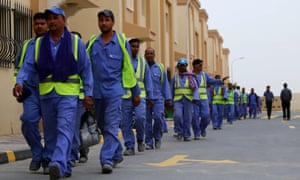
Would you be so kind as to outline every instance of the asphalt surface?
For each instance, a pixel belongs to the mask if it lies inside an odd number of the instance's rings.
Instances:
[[[213,180],[248,180],[300,180],[300,134],[299,130],[300,124],[300,113],[293,113],[291,121],[283,121],[279,112],[274,112],[272,119],[268,121],[264,112],[258,119],[249,119],[236,121],[231,125],[224,122],[223,130],[212,130],[211,125],[207,128],[207,137],[198,141],[194,140],[187,142],[179,141],[173,137],[172,122],[169,122],[169,132],[164,135],[163,141],[161,149],[148,150],[144,152],[136,152],[136,156],[125,156],[124,161],[115,169],[111,175],[107,175],[101,174],[101,167],[99,161],[99,151],[101,144],[91,147],[89,155],[89,161],[84,164],[77,163],[77,167],[73,168],[72,179],[99,179],[146,180],[150,179],[163,180],[168,179],[177,180],[187,179],[196,180],[200,179]],[[31,156],[27,145],[22,136],[1,136],[0,141],[0,179],[48,179],[49,177],[42,174],[42,170],[36,173],[32,173],[28,171]],[[5,162],[5,156],[9,156]]]

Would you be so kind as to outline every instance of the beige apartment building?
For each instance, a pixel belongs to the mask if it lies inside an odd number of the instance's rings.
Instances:
[[[16,134],[20,133],[20,122],[19,117],[22,112],[22,104],[19,104],[12,95],[13,81],[13,58],[19,49],[22,40],[26,39],[24,34],[17,39],[18,34],[24,33],[26,31],[32,31],[31,25],[24,23],[24,13],[16,14],[16,9],[28,9],[30,19],[33,14],[39,11],[43,11],[47,8],[54,5],[62,7],[67,15],[68,28],[73,31],[77,31],[81,33],[85,43],[92,34],[99,34],[97,19],[97,13],[103,9],[110,9],[114,12],[115,18],[115,30],[119,32],[124,32],[129,39],[135,37],[143,40],[141,47],[140,55],[143,56],[145,47],[153,47],[156,52],[156,61],[164,64],[169,70],[172,77],[176,69],[177,58],[186,57],[189,61],[191,68],[191,63],[194,58],[200,58],[204,60],[204,70],[213,75],[219,74],[223,76],[229,75],[229,68],[228,63],[230,50],[223,47],[223,38],[218,30],[212,29],[208,29],[207,22],[209,18],[209,14],[201,6],[201,0],[95,0],[0,0],[0,16],[1,26],[0,31],[1,39],[0,50],[0,80],[1,100],[0,111],[1,115],[0,126],[0,135],[12,134]],[[12,41],[14,45],[9,45]],[[4,56],[3,53],[10,54]]]

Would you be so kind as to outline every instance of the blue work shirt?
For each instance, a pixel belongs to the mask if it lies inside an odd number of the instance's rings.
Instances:
[[[274,97],[273,93],[270,91],[269,92],[265,91],[264,93],[265,101],[273,101]]]
[[[151,75],[151,72],[148,65],[146,61],[141,57],[139,59],[138,55],[136,58],[132,59],[132,64],[136,73],[137,69],[138,62],[139,60],[143,60],[145,64],[145,69],[143,82],[145,87],[146,95],[146,99],[153,99],[153,87]]]
[[[179,82],[180,86],[181,87],[183,88],[187,79],[188,82],[187,76],[185,76],[175,75],[172,80],[171,83],[171,94],[173,98],[175,94],[175,82],[177,81],[176,78],[177,77],[179,78]],[[196,86],[194,90],[192,90],[193,94],[193,98],[191,99],[196,100],[200,100],[200,99],[198,91],[198,86],[196,78],[193,77],[192,80],[193,78],[194,83]]]
[[[158,64],[156,63],[154,63],[150,68],[152,78],[153,86],[153,98],[154,100],[159,99],[163,99],[167,101],[171,100],[172,99],[170,90],[170,86],[168,81],[166,71],[161,72],[161,70]],[[163,77],[162,82],[161,79],[162,75]]]
[[[93,78],[91,70],[91,65],[86,52],[85,46],[81,39],[79,37],[78,42],[78,59],[77,61],[78,73],[83,82],[83,87],[84,95],[87,96],[92,96],[93,90]],[[28,81],[30,77],[34,75],[38,76],[37,70],[35,62],[35,48],[32,48],[31,51],[27,51],[25,58],[26,60],[19,73],[17,79],[17,84],[24,84],[24,81]],[[59,40],[56,44],[53,40],[50,35],[50,47],[53,59],[55,60],[56,54],[61,44],[61,41],[64,40],[64,32]],[[53,91],[48,94],[41,96],[41,98],[47,98],[51,97],[56,96],[56,92]]]
[[[121,96],[125,93],[125,89],[123,88],[122,81],[123,54],[123,53],[119,44],[116,31],[111,40],[105,44],[103,43],[101,35],[98,36],[91,47],[90,52],[90,58],[92,65],[92,69],[94,80],[94,86],[93,97],[98,99],[116,97]],[[135,86],[132,90],[132,95],[137,97],[140,93],[138,86]],[[131,58],[131,50],[128,42],[126,40],[126,48],[128,52]]]
[[[17,79],[16,83],[19,84],[21,84],[35,88],[37,88],[39,83],[39,77],[37,72],[34,68],[32,71],[34,72],[29,74],[28,73],[28,78],[26,78],[26,74],[27,74],[25,71],[27,69],[22,68],[22,66],[27,62],[25,61],[29,61],[27,56],[26,55],[31,53],[34,51],[36,38],[35,38],[29,42],[27,48],[26,53],[24,57],[23,64],[21,67],[17,75]],[[16,60],[16,66],[19,62],[21,57],[21,54],[22,48],[18,53]]]
[[[200,87],[202,77],[201,79],[201,77],[203,73],[204,73],[206,81],[207,84],[214,85],[220,85],[224,84],[222,80],[220,79],[216,79],[212,77],[207,73],[202,71],[202,73],[201,71],[198,75],[197,73],[197,80],[199,84]]]

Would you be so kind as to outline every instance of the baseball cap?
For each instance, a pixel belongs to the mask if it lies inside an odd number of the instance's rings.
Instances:
[[[61,16],[65,17],[65,15],[64,11],[60,8],[56,6],[52,6],[51,8],[45,10],[45,13],[47,16],[50,12],[51,13],[59,15],[63,15]]]
[[[100,18],[102,16],[110,17],[114,22],[114,15],[112,11],[108,9],[105,9],[103,10],[98,13],[98,18]]]
[[[186,65],[187,67],[188,63],[187,59],[183,58],[179,58],[178,63],[177,61],[177,66],[180,65]]]

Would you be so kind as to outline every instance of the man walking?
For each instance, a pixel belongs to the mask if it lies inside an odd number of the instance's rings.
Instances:
[[[270,87],[269,84],[266,88],[266,91],[264,92],[265,102],[267,110],[267,113],[268,119],[271,119],[272,108],[272,104],[274,100],[274,96],[272,92],[271,90],[270,92]]]
[[[290,89],[286,87],[288,86],[287,83],[284,83],[283,86],[284,87],[281,92],[280,97],[282,106],[283,116],[283,120],[290,120],[290,103],[292,99],[292,93]]]

